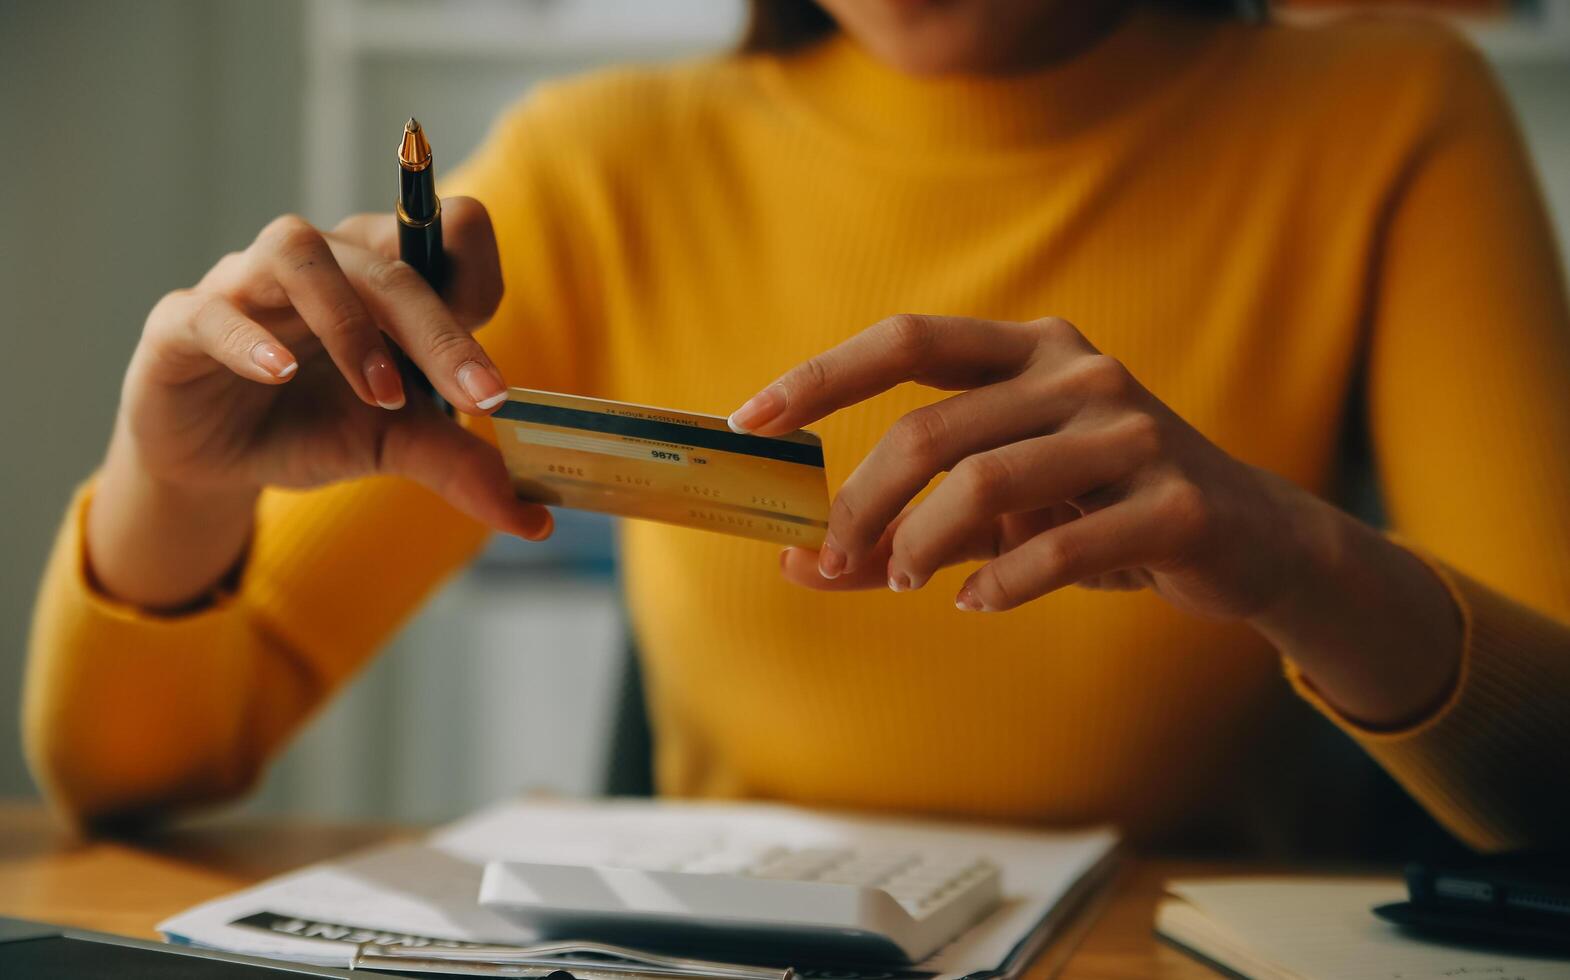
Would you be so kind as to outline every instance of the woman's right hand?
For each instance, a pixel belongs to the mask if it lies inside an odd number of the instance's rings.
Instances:
[[[245,514],[263,486],[304,488],[377,473],[403,475],[430,488],[466,514],[496,529],[538,540],[550,532],[549,512],[517,501],[496,449],[444,416],[427,397],[404,390],[388,338],[409,354],[447,401],[468,415],[487,415],[505,400],[506,382],[469,331],[489,320],[503,295],[494,235],[484,207],[472,199],[450,198],[444,202],[444,241],[450,269],[444,300],[397,254],[395,219],[389,214],[355,216],[325,234],[292,215],[272,221],[246,250],[223,257],[196,286],[165,295],[150,314],[126,375],[116,429],[89,523],[89,549],[101,580],[125,578],[110,571],[125,562],[119,551],[136,501],[157,497],[185,509],[210,501],[213,514],[192,514],[186,524],[199,529],[209,517],[228,527]],[[152,590],[159,599],[191,590],[183,580],[178,588]]]

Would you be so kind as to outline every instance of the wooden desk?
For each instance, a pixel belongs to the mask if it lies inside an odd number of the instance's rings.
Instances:
[[[303,864],[328,858],[344,851],[412,833],[407,828],[294,820],[227,819],[128,841],[78,841],[53,826],[44,811],[36,804],[0,802],[0,914],[147,938],[158,938],[153,926],[175,912]],[[1248,866],[1133,858],[1125,861],[1115,881],[1029,971],[1028,980],[1122,980],[1126,978],[1215,978],[1219,975],[1156,940],[1152,932],[1153,910],[1165,879],[1192,875],[1248,873]]]

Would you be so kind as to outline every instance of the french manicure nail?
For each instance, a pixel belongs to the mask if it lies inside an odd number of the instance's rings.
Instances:
[[[890,574],[888,581],[888,586],[890,590],[897,593],[909,591],[911,587],[910,579],[903,573]]]
[[[819,551],[818,569],[821,577],[831,580],[837,578],[845,570],[846,560],[844,554],[830,541],[825,541]]]
[[[251,350],[251,358],[256,364],[273,377],[281,380],[290,377],[298,368],[298,362],[285,350],[277,344],[264,341],[255,344]]]
[[[405,397],[399,372],[387,353],[381,350],[372,350],[367,354],[362,367],[363,374],[376,402],[381,408],[391,411],[401,409],[405,403]]]
[[[984,606],[970,585],[964,585],[957,595],[955,605],[958,610],[970,612],[984,611]]]
[[[786,400],[783,388],[778,385],[771,385],[748,400],[728,417],[727,422],[733,431],[745,434],[751,432],[775,418],[785,407]]]
[[[459,383],[480,410],[488,410],[501,404],[506,399],[506,387],[494,370],[476,361],[467,361],[457,370],[456,375]]]

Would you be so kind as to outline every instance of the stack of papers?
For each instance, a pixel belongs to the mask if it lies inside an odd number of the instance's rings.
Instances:
[[[1003,870],[1004,902],[995,912],[923,962],[898,972],[910,980],[943,980],[985,973],[1002,979],[1018,974],[1108,869],[1117,838],[1109,829],[1056,833],[822,814],[785,806],[652,801],[530,802],[500,804],[435,832],[422,842],[386,845],[294,872],[183,912],[158,925],[171,941],[326,966],[348,966],[358,945],[461,948],[469,945],[528,944],[540,938],[477,902],[484,865],[492,860],[592,865],[613,863],[615,854],[708,836],[768,840],[787,847],[848,846],[963,851],[987,856]]]

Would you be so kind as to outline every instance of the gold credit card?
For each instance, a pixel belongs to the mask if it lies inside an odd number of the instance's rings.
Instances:
[[[774,438],[733,432],[722,417],[512,387],[505,402],[492,416],[499,446],[520,500],[656,521],[811,548],[821,545],[827,524],[829,504],[821,441],[805,430]]]

